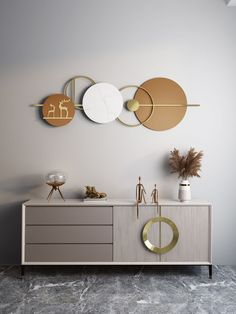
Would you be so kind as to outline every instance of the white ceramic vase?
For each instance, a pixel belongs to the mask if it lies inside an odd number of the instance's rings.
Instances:
[[[180,202],[182,202],[191,200],[191,189],[190,184],[188,180],[183,180],[179,183],[179,187],[178,198]]]

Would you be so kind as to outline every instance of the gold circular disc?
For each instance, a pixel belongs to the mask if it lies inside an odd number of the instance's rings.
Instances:
[[[176,244],[177,244],[179,236],[179,233],[177,227],[174,223],[173,221],[168,218],[160,216],[161,217],[156,217],[148,221],[145,225],[143,229],[142,236],[143,241],[145,245],[148,249],[154,253],[159,254],[163,254],[168,252],[172,249],[173,249]],[[172,240],[171,241],[167,246],[163,247],[157,247],[152,244],[148,239],[148,233],[150,229],[153,224],[157,223],[158,222],[163,222],[167,224],[171,227],[173,234]]]
[[[137,88],[138,90],[140,89],[146,94],[149,99],[150,105],[150,110],[149,114],[145,119],[144,121],[140,121],[139,119],[140,122],[136,124],[131,124],[127,123],[124,121],[119,117],[116,119],[124,125],[127,126],[132,127],[136,127],[141,125],[148,121],[151,118],[154,111],[154,107],[152,106],[153,102],[153,99],[150,93],[144,88],[140,86],[136,85],[128,85],[119,89],[120,92],[125,89],[130,88]],[[127,109],[131,112],[133,112],[133,110],[129,110],[129,108]],[[131,102],[132,100],[128,101]],[[137,106],[137,101],[136,104]]]
[[[69,97],[63,94],[54,94],[46,98],[45,103],[44,101],[42,112],[43,110],[43,119],[47,121],[50,125],[55,126],[62,126],[68,124],[73,118],[75,113],[75,109],[74,104]]]
[[[186,96],[183,90],[177,83],[172,80],[165,78],[153,78],[143,83],[140,87],[142,87],[150,93],[154,101],[154,104],[182,104],[186,106],[172,107],[160,107],[154,106],[154,111],[150,119],[146,120],[147,117],[149,117],[152,107],[150,102],[150,98],[144,93],[142,89],[138,89],[135,94],[134,99],[138,100],[140,104],[139,109],[134,113],[139,121],[144,121],[146,122],[141,123],[146,127],[153,130],[160,131],[170,129],[174,127],[184,118],[187,108],[187,100]],[[150,104],[150,106],[142,106],[142,104]]]
[[[137,100],[133,99],[132,99],[128,101],[127,104],[127,109],[132,112],[134,112],[138,110],[139,108],[139,102]]]

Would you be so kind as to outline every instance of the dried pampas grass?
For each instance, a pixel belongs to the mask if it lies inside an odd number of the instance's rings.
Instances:
[[[171,173],[178,173],[179,177],[180,177],[185,180],[186,180],[190,177],[200,177],[199,172],[200,170],[201,172],[201,161],[203,156],[203,152],[202,151],[198,152],[196,152],[194,148],[190,148],[190,149],[186,155],[181,156],[179,152],[175,147],[174,150],[170,152],[169,164],[171,169]]]

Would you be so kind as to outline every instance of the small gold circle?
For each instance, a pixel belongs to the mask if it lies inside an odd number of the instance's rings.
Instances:
[[[154,102],[152,97],[150,93],[143,87],[136,85],[128,85],[119,89],[119,91],[121,91],[127,88],[137,88],[138,90],[140,89],[146,93],[149,97],[151,101],[150,107],[151,105],[151,111],[147,118],[143,121],[139,123],[135,124],[129,124],[125,122],[118,117],[117,120],[123,124],[123,125],[131,127],[136,127],[142,125],[146,122],[151,118],[154,111],[154,105],[153,107]]]
[[[143,229],[142,236],[143,241],[145,245],[148,249],[154,253],[159,254],[163,254],[168,252],[172,249],[174,248],[178,241],[179,235],[178,229],[174,222],[168,218],[160,216],[161,217],[156,217],[148,221],[145,225]],[[167,246],[163,247],[157,247],[152,244],[148,239],[148,233],[150,229],[153,224],[157,223],[158,222],[163,222],[167,224],[171,227],[173,234],[172,240],[171,241]]]
[[[132,112],[134,112],[138,110],[140,105],[138,101],[134,99],[132,99],[128,101],[127,104],[127,109]]]

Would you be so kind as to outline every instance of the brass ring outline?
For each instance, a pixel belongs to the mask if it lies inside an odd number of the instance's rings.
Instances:
[[[168,252],[172,249],[174,248],[178,241],[179,237],[179,232],[177,227],[172,220],[168,219],[170,218],[159,216],[161,217],[156,217],[148,221],[145,225],[143,229],[142,236],[143,241],[145,245],[148,249],[154,253],[159,254],[164,254]],[[149,230],[154,223],[158,223],[156,222],[164,222],[170,226],[172,230],[173,234],[172,240],[171,241],[167,246],[163,247],[157,247],[152,244],[151,243],[148,239],[148,234]]]
[[[63,92],[66,96],[71,98],[74,103],[75,103],[75,83],[76,79],[85,79],[89,80],[92,84],[93,85],[97,83],[91,78],[87,76],[79,75],[77,76],[76,76],[68,80],[65,84]],[[68,91],[68,87],[70,83],[72,83],[72,87],[71,94],[72,92],[72,97],[68,96],[67,91]],[[81,110],[83,109],[81,108],[76,108]]]
[[[130,127],[136,127],[142,125],[148,121],[150,121],[148,120],[152,117],[154,110],[154,102],[152,97],[150,93],[143,87],[136,85],[127,85],[119,89],[120,92],[125,89],[128,88],[135,88],[140,89],[147,93],[150,98],[151,102],[152,108],[150,115],[142,122],[135,124],[129,124],[125,122],[118,117],[117,120],[124,125]]]

